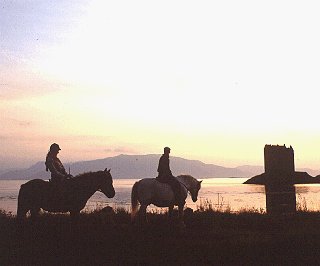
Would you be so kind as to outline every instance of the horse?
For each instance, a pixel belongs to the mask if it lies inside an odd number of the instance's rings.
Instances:
[[[160,183],[156,178],[148,178],[142,179],[138,181],[133,185],[131,195],[131,221],[134,222],[137,214],[138,210],[143,222],[146,222],[146,210],[148,205],[153,204],[158,207],[169,207],[169,217],[172,217],[172,212],[175,205],[179,206],[178,207],[179,219],[181,225],[184,226],[183,217],[183,210],[185,202],[189,191],[193,202],[197,202],[198,193],[201,187],[201,182],[189,175],[180,175],[175,178],[181,183],[181,196],[185,201],[179,204],[175,202],[175,196],[171,188],[168,184],[164,183]],[[140,204],[140,210],[139,207],[139,202]]]
[[[81,174],[77,176],[58,183],[50,181],[46,181],[41,179],[33,179],[21,185],[18,196],[17,219],[22,221],[26,216],[26,215],[29,210],[32,218],[38,216],[40,209],[50,212],[69,212],[71,219],[76,220],[79,216],[81,211],[85,206],[89,198],[97,191],[104,193],[109,198],[113,198],[115,194],[112,177],[110,172],[107,168],[103,171],[91,172]]]

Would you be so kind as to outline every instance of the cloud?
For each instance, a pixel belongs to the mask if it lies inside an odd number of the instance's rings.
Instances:
[[[139,152],[136,149],[127,147],[116,147],[112,148],[108,148],[103,150],[107,153],[111,153],[115,154],[113,153],[120,154],[118,153],[127,154],[136,154]]]
[[[14,119],[8,119],[9,122],[17,126],[24,127],[28,127],[32,126],[33,123],[31,121],[27,121]]]

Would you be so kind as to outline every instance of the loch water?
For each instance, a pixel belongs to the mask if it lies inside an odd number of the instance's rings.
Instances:
[[[203,180],[201,189],[199,193],[198,201],[194,203],[188,195],[186,206],[196,210],[200,208],[211,208],[219,210],[224,210],[234,212],[245,210],[264,212],[266,211],[266,198],[265,187],[261,185],[243,184],[248,178],[209,178]],[[137,179],[114,179],[114,186],[116,193],[115,197],[110,199],[100,192],[96,192],[88,201],[84,211],[91,211],[108,206],[115,208],[123,208],[130,211],[131,189]],[[320,184],[308,184],[304,185],[295,185],[296,208],[301,210],[320,211]],[[17,201],[20,185],[28,181],[25,180],[0,180],[0,209],[15,215],[17,208]],[[156,209],[152,205],[148,208]]]

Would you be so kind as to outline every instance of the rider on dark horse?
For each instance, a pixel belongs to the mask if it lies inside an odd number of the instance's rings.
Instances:
[[[54,143],[50,146],[50,149],[46,157],[46,161],[45,163],[46,167],[46,171],[50,170],[51,174],[51,181],[55,182],[56,181],[63,181],[72,176],[67,173],[62,163],[58,157],[57,156],[60,150],[61,150],[58,144]]]
[[[64,190],[63,186],[63,182],[68,179],[72,177],[72,175],[68,174],[59,158],[57,156],[60,150],[61,150],[58,144],[54,143],[50,145],[50,148],[48,154],[47,154],[45,163],[46,167],[46,171],[50,170],[51,174],[51,180],[54,185],[54,187],[58,189],[59,198],[61,198],[63,194]]]
[[[170,148],[165,146],[164,150],[164,154],[160,157],[159,162],[158,168],[157,170],[159,174],[156,178],[159,182],[169,184],[172,189],[175,196],[175,203],[182,204],[186,203],[181,198],[181,185],[179,181],[173,176],[171,170],[170,171],[169,160]]]

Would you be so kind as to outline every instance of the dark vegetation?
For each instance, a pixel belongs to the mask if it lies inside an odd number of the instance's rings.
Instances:
[[[259,265],[320,265],[319,251],[320,241],[320,212],[300,212],[293,214],[274,216],[252,211],[246,211],[238,213],[222,212],[207,210],[192,212],[186,212],[185,217],[186,229],[182,231],[173,223],[168,222],[166,214],[148,213],[149,224],[144,227],[131,225],[129,213],[121,209],[113,212],[109,209],[86,213],[82,213],[78,225],[71,225],[68,215],[43,213],[35,220],[27,219],[23,225],[18,225],[15,216],[4,212],[0,212],[0,265]]]

